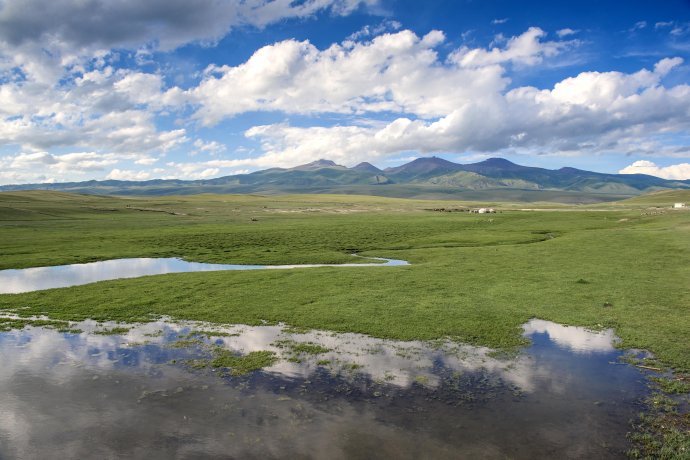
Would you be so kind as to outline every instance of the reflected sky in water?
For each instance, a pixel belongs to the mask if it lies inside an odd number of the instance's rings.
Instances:
[[[546,334],[550,340],[554,342],[558,345],[576,353],[605,352],[610,352],[615,349],[614,344],[616,340],[613,330],[609,329],[601,331],[590,331],[581,327],[567,326],[539,319],[532,319],[522,327],[526,336],[532,336],[536,334]]]
[[[638,412],[635,402],[645,394],[642,374],[628,365],[614,364],[621,352],[612,347],[613,334],[532,321],[525,325],[525,334],[535,342],[514,358],[496,358],[488,349],[447,342],[430,343],[390,341],[359,335],[312,331],[294,334],[281,326],[218,326],[198,323],[162,321],[139,325],[122,335],[99,335],[93,333],[115,325],[88,321],[76,324],[84,333],[72,334],[34,327],[0,334],[0,458],[48,458],[58,452],[64,458],[371,458],[373,451],[381,458],[514,458],[557,457],[568,458],[619,458],[626,449],[627,422]],[[175,347],[170,344],[192,337],[240,354],[270,349],[282,357],[275,365],[247,376],[229,377],[211,369],[196,370],[184,363],[210,354],[206,346]],[[320,344],[330,351],[314,355],[294,354],[284,343]],[[189,335],[191,331],[206,331],[206,336]]]
[[[189,262],[176,258],[136,258],[111,260],[91,263],[21,269],[0,270],[0,294],[28,292],[52,288],[66,287],[86,284],[100,281],[171,273],[213,271],[240,270],[283,269],[329,267],[382,267],[408,265],[407,261],[391,259],[367,257],[369,259],[383,261],[374,263],[279,265],[249,265],[215,264]]]

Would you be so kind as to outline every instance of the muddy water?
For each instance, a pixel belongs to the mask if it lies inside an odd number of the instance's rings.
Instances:
[[[172,273],[210,271],[284,269],[326,267],[378,267],[408,265],[407,261],[372,257],[364,258],[381,262],[370,263],[279,265],[249,265],[215,264],[189,262],[176,258],[138,258],[120,259],[80,264],[75,264],[58,266],[0,270],[0,294],[28,292],[45,289],[66,287],[86,284],[100,281]]]
[[[85,332],[77,334],[32,327],[0,334],[0,458],[76,458],[509,458],[622,458],[627,447],[625,436],[629,421],[640,410],[635,403],[646,393],[642,375],[635,369],[616,362],[621,353],[614,348],[611,331],[596,333],[534,319],[524,327],[533,344],[514,357],[496,358],[489,350],[446,342],[425,343],[387,341],[354,334],[337,334],[315,331],[295,333],[278,326],[220,328],[203,324],[160,322],[140,325],[117,337],[93,333],[109,326],[88,322],[74,324]],[[281,359],[270,367],[242,376],[233,376],[221,369],[194,369],[189,360],[208,357],[210,345],[243,354],[260,350],[273,350]],[[321,344],[321,354],[297,353],[295,343]],[[205,330],[207,335],[189,334]]]

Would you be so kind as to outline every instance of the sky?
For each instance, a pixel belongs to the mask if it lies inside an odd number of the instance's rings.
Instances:
[[[555,169],[566,166],[608,173],[643,173],[671,179],[690,179],[690,0],[638,1],[583,0],[579,2],[459,0],[0,0],[0,184],[95,180],[204,179],[276,167],[290,167],[324,158],[349,167],[366,160],[383,169],[432,154],[462,164],[500,156],[520,164]]]

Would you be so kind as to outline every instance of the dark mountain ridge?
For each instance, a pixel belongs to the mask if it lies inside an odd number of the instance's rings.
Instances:
[[[530,196],[548,191],[582,194],[623,197],[664,189],[690,189],[690,180],[668,180],[653,176],[639,174],[631,175],[600,173],[566,167],[555,170],[519,165],[502,158],[492,158],[476,163],[460,164],[436,157],[416,158],[408,163],[382,170],[367,162],[349,168],[324,159],[291,168],[274,168],[243,174],[200,180],[158,179],[146,181],[126,181],[114,180],[40,184],[29,184],[0,186],[0,191],[27,190],[55,190],[90,194],[161,195],[208,193],[346,193],[412,197],[442,196],[447,198],[466,196],[468,191],[473,196],[482,191],[493,191],[491,197],[504,190],[507,196],[522,195],[514,191],[529,191]]]

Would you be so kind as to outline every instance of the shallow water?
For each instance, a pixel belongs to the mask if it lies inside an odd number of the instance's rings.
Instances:
[[[176,258],[138,258],[120,259],[88,263],[57,266],[0,270],[0,294],[28,292],[38,290],[73,286],[114,279],[129,278],[170,273],[210,271],[242,270],[283,269],[327,267],[375,267],[408,265],[408,261],[371,257],[365,257],[369,259],[383,261],[383,263],[371,263],[279,265],[249,265],[215,264],[189,262]]]
[[[629,421],[640,411],[636,403],[645,393],[644,378],[637,369],[616,362],[622,352],[614,348],[611,331],[597,333],[534,319],[525,326],[525,333],[534,343],[516,357],[495,358],[490,350],[447,342],[396,342],[359,335],[312,331],[295,334],[280,326],[237,326],[222,328],[205,324],[157,322],[138,326],[120,336],[97,335],[92,332],[113,326],[87,322],[74,324],[86,332],[74,335],[35,327],[0,334],[0,458],[86,458],[526,458],[622,458],[627,445],[625,437]],[[194,369],[187,364],[190,359],[208,357],[211,344],[242,354],[260,350],[274,350],[281,358],[274,366],[243,376],[222,376],[222,370]],[[316,355],[294,353],[294,342],[318,344],[330,350]],[[212,336],[189,335],[201,330],[233,335]],[[174,347],[183,339],[187,347]]]

